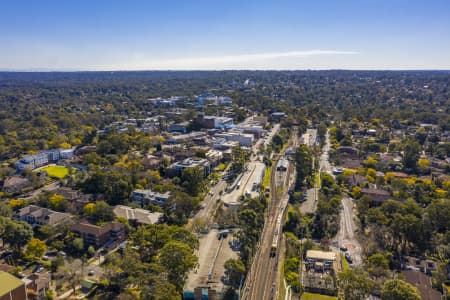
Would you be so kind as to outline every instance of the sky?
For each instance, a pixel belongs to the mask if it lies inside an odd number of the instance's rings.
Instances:
[[[0,70],[199,70],[246,69],[383,69],[450,69],[450,0],[206,0],[47,0],[0,0]]]

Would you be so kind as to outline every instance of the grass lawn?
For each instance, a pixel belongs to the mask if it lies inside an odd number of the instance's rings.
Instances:
[[[337,300],[338,298],[334,296],[330,296],[318,294],[308,293],[303,293],[301,297],[301,300]]]
[[[65,178],[69,173],[69,169],[63,166],[59,166],[53,165],[55,166],[48,166],[40,170],[47,172],[48,176],[56,178],[61,179]]]
[[[320,175],[320,171],[317,171],[315,174],[314,178],[316,187],[319,188],[320,188],[321,182]]]
[[[343,271],[347,271],[349,268],[349,266],[348,262],[345,257],[344,254],[341,253],[341,255],[340,253],[341,259]]]
[[[270,182],[271,170],[271,166],[266,166],[264,178],[263,183],[264,188],[270,187]]]

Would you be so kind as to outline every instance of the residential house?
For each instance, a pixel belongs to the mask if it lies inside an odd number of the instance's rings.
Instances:
[[[71,231],[79,235],[83,240],[86,245],[91,245],[97,248],[104,246],[107,243],[118,242],[122,241],[125,237],[125,226],[123,223],[115,222],[111,222],[101,225],[102,226],[89,223],[87,220],[82,220],[77,223],[71,226]]]
[[[135,226],[140,225],[149,225],[158,223],[162,217],[164,213],[156,212],[151,212],[147,210],[137,208],[133,208],[126,206],[118,205],[114,207],[113,211],[116,217],[126,218],[129,222],[129,223]]]
[[[151,191],[153,190],[145,189],[147,190],[141,189],[137,189],[132,192],[130,197],[132,202],[139,204],[141,207],[153,204],[161,205],[167,202],[171,195],[171,193],[169,192],[162,193]]]
[[[51,282],[50,275],[47,273],[34,273],[29,276],[22,281],[26,282],[26,287],[28,291],[32,291],[32,293],[36,296],[35,300],[36,299],[42,300],[45,296],[46,291],[50,289],[50,280]]]
[[[2,190],[5,192],[10,193],[17,193],[28,187],[31,187],[32,183],[28,179],[21,176],[12,176],[5,179],[4,181]]]
[[[379,189],[363,189],[362,188],[361,193],[363,196],[367,196],[376,204],[380,204],[389,199],[393,199],[393,198],[388,191],[383,190]]]
[[[414,270],[406,270],[401,272],[404,277],[404,280],[414,286],[418,289],[422,300],[438,300],[442,299],[441,293],[433,289],[432,286],[431,277],[426,275],[421,272]]]
[[[65,222],[72,222],[72,217],[70,214],[58,212],[45,208],[33,205],[29,205],[20,209],[13,217],[18,220],[25,221],[34,228],[39,227],[46,225],[53,226]]]
[[[28,300],[26,288],[24,282],[10,274],[2,271],[0,271],[0,300]]]

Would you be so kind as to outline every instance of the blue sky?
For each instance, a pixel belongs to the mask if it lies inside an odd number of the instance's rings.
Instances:
[[[148,1],[80,0],[65,1],[33,0],[0,0],[0,69],[15,70],[135,70],[164,69],[413,69],[450,69],[450,0],[407,1],[403,0],[244,0],[172,0]]]

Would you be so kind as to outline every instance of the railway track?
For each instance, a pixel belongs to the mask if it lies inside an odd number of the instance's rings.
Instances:
[[[287,171],[276,171],[277,159],[273,164],[271,176],[271,195],[266,215],[266,219],[263,231],[261,235],[259,247],[253,261],[251,269],[247,276],[244,286],[242,299],[276,299],[278,291],[279,278],[278,274],[279,254],[279,246],[282,234],[282,228],[285,217],[285,211],[288,201],[288,190],[291,183],[291,176],[295,170],[294,164],[289,164]],[[288,147],[296,147],[297,143],[296,131],[294,130]]]

